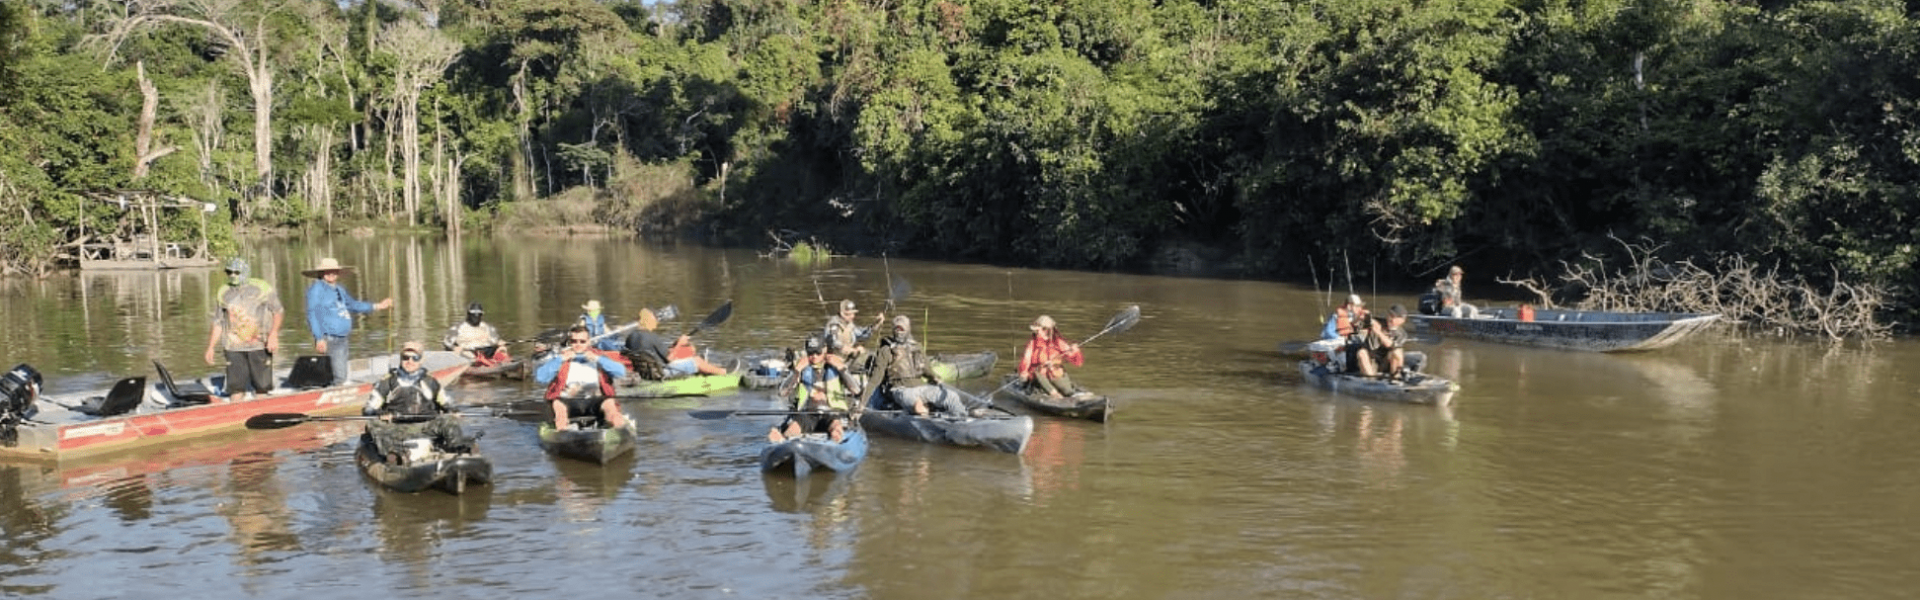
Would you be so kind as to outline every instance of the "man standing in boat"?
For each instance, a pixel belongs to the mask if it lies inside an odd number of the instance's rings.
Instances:
[[[850,376],[827,361],[826,342],[818,336],[810,336],[804,343],[804,362],[796,367],[797,386],[794,395],[794,410],[815,412],[792,415],[769,431],[769,440],[776,443],[808,433],[827,433],[832,441],[838,442],[843,439],[849,408],[846,398],[859,396],[859,390]]]
[[[955,416],[967,416],[969,412],[965,401],[957,390],[941,384],[922,348],[913,339],[910,332],[910,319],[903,315],[894,317],[892,335],[885,339],[876,353],[873,372],[880,380],[872,386],[879,398],[897,408],[918,415],[928,415],[931,409]]]
[[[271,358],[279,343],[279,332],[283,324],[284,308],[271,284],[261,279],[250,277],[250,266],[244,259],[234,258],[225,267],[228,283],[220,293],[204,358],[209,365],[215,364],[216,348],[224,345],[227,362],[225,385],[228,398],[244,395],[246,399],[252,399],[254,395],[270,393],[274,385]]]
[[[363,414],[383,417],[381,421],[369,423],[367,430],[380,453],[390,464],[403,464],[405,452],[401,451],[408,439],[431,438],[435,447],[448,451],[469,452],[471,440],[465,439],[457,418],[452,415],[452,398],[423,365],[424,343],[409,341],[403,344],[398,366],[374,385],[363,409]]]
[[[565,346],[550,356],[535,372],[535,380],[548,386],[544,398],[550,401],[555,415],[555,429],[561,431],[571,429],[570,415],[598,417],[613,427],[625,427],[628,421],[621,411],[615,395],[613,380],[626,375],[627,370],[616,360],[593,350],[591,336],[585,326],[577,325],[569,329]]]
[[[861,343],[872,335],[874,327],[860,327],[854,321],[857,311],[854,301],[846,298],[839,303],[839,313],[829,319],[825,327],[825,342],[828,348],[827,361],[840,371],[864,373],[869,365],[871,355]],[[876,316],[874,328],[886,320],[883,312]]]
[[[1403,348],[1408,338],[1404,328],[1406,313],[1401,305],[1393,305],[1385,317],[1376,317],[1369,320],[1365,343],[1350,350],[1349,364],[1353,365],[1361,375],[1368,377],[1385,376],[1389,378],[1401,377],[1405,361]],[[1379,369],[1382,365],[1387,369],[1383,374]]]
[[[303,275],[317,279],[306,291],[305,302],[310,329],[315,339],[315,350],[328,355],[335,387],[347,383],[350,366],[349,337],[353,325],[352,314],[363,314],[392,307],[393,301],[390,297],[371,304],[357,299],[338,284],[342,273],[352,268],[342,265],[333,257],[322,259],[314,269],[303,271]]]

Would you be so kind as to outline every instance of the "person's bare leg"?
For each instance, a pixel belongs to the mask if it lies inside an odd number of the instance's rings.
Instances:
[[[563,431],[570,428],[570,422],[568,416],[568,411],[565,402],[557,399],[551,403],[555,418],[554,425],[556,430]]]

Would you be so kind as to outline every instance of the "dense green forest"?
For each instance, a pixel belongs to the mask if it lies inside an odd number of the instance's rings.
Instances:
[[[116,207],[79,201],[91,190],[156,189],[220,203],[223,223],[271,227],[373,222],[458,229],[526,223],[560,206],[621,227],[676,229],[728,243],[768,244],[769,233],[857,250],[1077,268],[1139,268],[1174,248],[1193,249],[1257,275],[1300,277],[1337,259],[1411,279],[1458,261],[1480,273],[1549,274],[1565,260],[1616,255],[1626,239],[1680,259],[1735,255],[1811,282],[1864,282],[1888,291],[1898,312],[1910,315],[1920,289],[1915,250],[1920,137],[1920,14],[1899,1],[1539,0],[1068,0],[804,1],[442,0],[6,0],[0,10],[0,259],[10,271],[43,271],[82,228],[111,226]]]

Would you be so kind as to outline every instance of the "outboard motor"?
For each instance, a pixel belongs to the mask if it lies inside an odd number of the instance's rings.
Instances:
[[[17,445],[17,428],[19,424],[37,414],[36,402],[43,385],[43,377],[39,372],[29,365],[21,363],[0,377],[0,443],[10,447]]]

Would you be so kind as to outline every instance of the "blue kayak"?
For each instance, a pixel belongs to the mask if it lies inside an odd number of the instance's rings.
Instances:
[[[790,468],[796,477],[805,477],[814,469],[825,469],[838,472],[850,471],[863,461],[868,451],[868,438],[858,427],[848,427],[841,442],[832,442],[825,433],[811,433],[770,444],[761,453],[761,469],[767,473]]]

